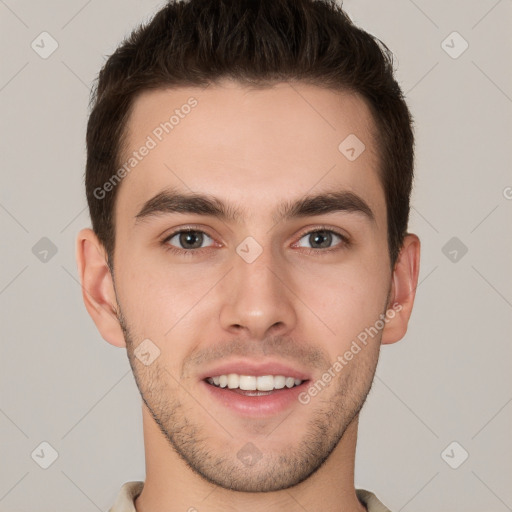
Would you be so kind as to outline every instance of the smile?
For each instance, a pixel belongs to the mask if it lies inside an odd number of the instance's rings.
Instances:
[[[259,418],[268,418],[285,412],[292,407],[300,404],[298,395],[306,390],[311,381],[280,375],[246,375],[230,373],[206,378],[200,382],[211,399],[223,409],[242,417]]]
[[[207,382],[213,385],[221,388],[238,389],[249,391],[270,391],[293,387],[302,384],[303,380],[281,375],[265,375],[261,376],[245,375],[230,373],[208,378]]]

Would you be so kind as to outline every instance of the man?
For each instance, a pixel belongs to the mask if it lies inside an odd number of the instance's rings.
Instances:
[[[87,132],[86,190],[93,228],[78,233],[77,258],[85,305],[105,341],[125,349],[141,395],[146,459],[146,482],[127,482],[120,490],[112,512],[241,511],[388,511],[372,492],[354,488],[354,465],[359,413],[373,382],[381,345],[397,342],[406,332],[418,280],[420,240],[407,229],[413,170],[413,137],[410,114],[393,76],[391,58],[385,46],[353,24],[337,4],[307,0],[195,0],[169,3],[147,25],[135,30],[108,60],[100,73]]]

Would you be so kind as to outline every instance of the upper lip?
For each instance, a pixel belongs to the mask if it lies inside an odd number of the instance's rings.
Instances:
[[[247,360],[232,360],[232,361],[220,363],[205,370],[200,374],[200,379],[203,380],[212,377],[234,373],[234,374],[255,376],[274,375],[281,375],[287,377],[293,377],[294,379],[309,380],[310,376],[304,371],[300,369],[291,367],[287,364],[274,360],[270,360],[262,362],[258,362]]]

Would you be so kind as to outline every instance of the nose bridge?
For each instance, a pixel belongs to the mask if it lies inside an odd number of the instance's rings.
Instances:
[[[270,329],[284,331],[291,329],[295,322],[295,313],[289,290],[285,285],[286,277],[279,260],[279,255],[274,254],[269,246],[262,246],[249,236],[236,248],[236,252],[233,256],[233,268],[227,277],[226,295],[222,300],[221,318],[222,326],[228,330],[244,328],[250,332],[251,337],[258,338],[263,338]]]

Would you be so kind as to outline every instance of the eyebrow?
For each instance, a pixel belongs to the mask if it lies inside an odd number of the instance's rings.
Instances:
[[[152,217],[176,213],[187,213],[214,217],[226,222],[241,223],[245,216],[245,210],[226,203],[213,196],[195,193],[186,193],[171,189],[167,189],[160,192],[144,203],[142,207],[135,217],[135,224]],[[342,190],[309,195],[294,201],[285,201],[275,209],[272,219],[275,223],[285,220],[338,212],[347,212],[360,214],[370,221],[375,223],[375,215],[369,205],[358,195],[350,191]]]

